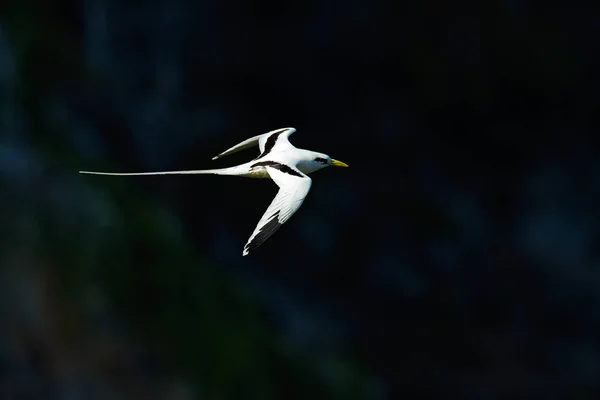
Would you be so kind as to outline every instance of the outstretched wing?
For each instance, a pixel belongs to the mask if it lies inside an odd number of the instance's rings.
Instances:
[[[244,248],[243,255],[247,255],[263,243],[287,221],[298,209],[302,204],[311,187],[312,181],[309,177],[298,170],[283,164],[276,163],[272,163],[272,165],[264,166],[273,180],[280,188],[276,196],[263,215]]]
[[[255,136],[240,143],[212,158],[215,160],[224,156],[258,145],[261,153],[259,158],[269,153],[281,136],[287,140],[287,138],[296,131],[295,128],[283,128],[281,129],[274,130],[267,133]]]

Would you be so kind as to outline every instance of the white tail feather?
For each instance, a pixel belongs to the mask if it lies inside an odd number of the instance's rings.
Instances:
[[[128,176],[151,175],[157,175],[180,174],[207,174],[230,175],[235,175],[230,167],[223,169],[199,170],[166,171],[154,172],[130,173],[115,173],[103,172],[83,171],[79,171],[79,173],[84,174],[107,175],[118,176]]]

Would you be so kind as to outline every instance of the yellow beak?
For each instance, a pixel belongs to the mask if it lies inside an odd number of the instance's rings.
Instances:
[[[331,159],[330,166],[343,167],[347,167],[349,166],[345,163],[334,159]]]

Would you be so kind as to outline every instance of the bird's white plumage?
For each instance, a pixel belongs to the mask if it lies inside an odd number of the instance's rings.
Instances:
[[[306,175],[327,166],[335,166],[348,167],[345,163],[335,160],[324,154],[296,148],[289,141],[289,136],[295,132],[296,128],[282,128],[258,135],[241,142],[216,156],[213,160],[251,147],[258,146],[261,154],[252,161],[236,166],[228,168],[205,170],[172,171],[133,173],[114,173],[83,171],[79,173],[105,175],[153,175],[176,174],[202,174],[233,175],[257,178],[271,178],[279,187],[279,191],[258,223],[244,248],[243,255],[247,255],[266,240],[299,209],[311,188],[312,180]]]

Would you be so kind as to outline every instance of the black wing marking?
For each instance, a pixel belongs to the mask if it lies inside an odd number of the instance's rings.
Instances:
[[[272,133],[266,140],[264,150],[256,159],[259,159],[269,154],[275,145],[280,135],[284,132],[288,130],[288,128],[284,128],[279,130]]]
[[[285,173],[295,176],[300,177],[304,177],[303,175],[294,169],[284,164],[273,161],[264,161],[262,162],[258,162],[252,165],[251,167],[265,166],[269,166],[277,169]]]

